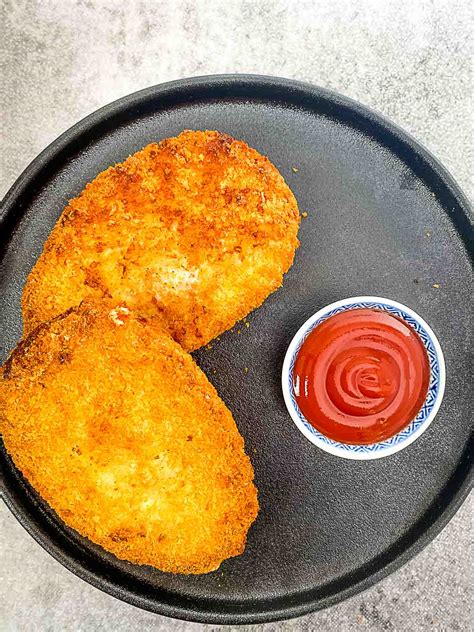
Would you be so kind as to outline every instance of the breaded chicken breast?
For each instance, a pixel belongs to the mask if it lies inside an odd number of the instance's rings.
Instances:
[[[283,275],[291,265],[298,242],[299,213],[294,196],[278,171],[269,160],[244,143],[216,131],[185,131],[178,136],[146,147],[123,162],[102,172],[64,210],[26,284],[22,301],[25,334],[88,297],[108,297],[146,315],[159,314],[172,336],[187,350],[193,350],[205,344],[245,316],[282,284]]]
[[[253,483],[253,470],[232,415],[191,357],[153,320],[135,317],[127,308],[85,303],[36,328],[17,348],[4,365],[0,383],[0,423],[5,445],[18,468],[66,524],[120,558],[175,573],[204,573],[217,569],[223,560],[243,553],[248,529],[258,513],[257,491]]]

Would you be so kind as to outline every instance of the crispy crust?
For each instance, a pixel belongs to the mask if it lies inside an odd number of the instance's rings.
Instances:
[[[157,320],[138,317],[121,307],[88,302],[35,329],[13,352],[0,373],[0,426],[7,449],[21,472],[68,525],[122,559],[176,573],[204,573],[216,569],[224,559],[243,553],[248,529],[257,516],[258,505],[252,467],[231,414],[205,376],[186,352],[163,331]]]
[[[256,307],[282,283],[283,275],[291,265],[298,242],[299,215],[295,198],[279,173],[269,160],[242,142],[215,131],[185,131],[178,136],[146,147],[123,162],[102,172],[64,210],[26,284],[22,301],[25,333],[88,297],[110,297],[147,315],[160,314],[164,324],[186,350],[194,350],[226,330]]]

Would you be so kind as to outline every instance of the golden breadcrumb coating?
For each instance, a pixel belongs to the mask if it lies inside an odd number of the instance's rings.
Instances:
[[[146,147],[123,162],[102,172],[64,210],[26,284],[22,301],[25,333],[88,297],[109,297],[144,314],[159,313],[172,336],[187,350],[193,350],[207,343],[245,316],[282,284],[283,275],[290,267],[298,244],[297,235],[300,220],[295,198],[278,171],[269,160],[244,143],[216,131],[185,131],[178,136]]]
[[[68,525],[122,559],[176,573],[204,573],[217,569],[224,559],[243,553],[248,529],[257,516],[258,504],[252,466],[244,451],[244,445],[231,414],[194,360],[160,327],[157,320],[136,317],[129,309],[86,302],[34,330],[13,352],[0,373],[0,423],[6,448],[25,477]]]

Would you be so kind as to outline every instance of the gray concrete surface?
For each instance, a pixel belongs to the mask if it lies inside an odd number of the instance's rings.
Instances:
[[[473,169],[472,142],[472,36],[473,16],[469,0],[331,0],[324,2],[297,0],[108,1],[104,0],[2,0],[1,54],[2,64],[2,141],[0,194],[4,193],[32,158],[61,132],[93,110],[125,94],[153,84],[186,76],[231,72],[244,72],[279,75],[306,80],[337,90],[379,110],[413,134],[439,157],[469,194]],[[425,551],[399,571],[367,592],[330,609],[295,621],[256,627],[267,632],[271,630],[473,630],[472,587],[472,530],[473,500],[469,500],[441,535]],[[117,601],[79,580],[48,556],[16,522],[5,507],[0,508],[0,629],[34,631],[198,630],[203,626],[179,622],[146,613]]]

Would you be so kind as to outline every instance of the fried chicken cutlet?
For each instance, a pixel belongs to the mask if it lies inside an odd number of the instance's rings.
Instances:
[[[18,468],[66,524],[120,558],[175,573],[204,573],[217,569],[224,559],[243,553],[248,529],[258,513],[257,491],[253,483],[253,470],[232,415],[191,357],[160,326],[156,319],[137,317],[127,308],[85,303],[41,325],[19,344],[0,372],[0,427],[7,449]]]
[[[88,297],[108,297],[146,315],[159,313],[172,336],[189,352],[204,345],[244,317],[282,284],[283,275],[290,267],[298,244],[297,235],[300,220],[296,200],[280,174],[269,160],[244,143],[216,131],[186,131],[177,136],[146,147],[123,162],[102,172],[63,211],[26,283],[22,302],[25,333]]]

